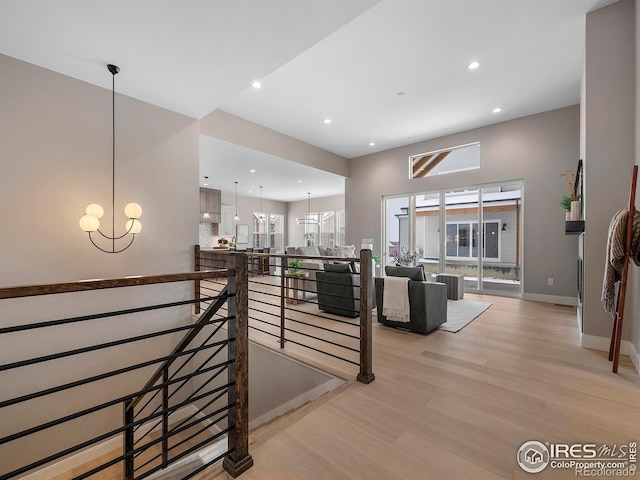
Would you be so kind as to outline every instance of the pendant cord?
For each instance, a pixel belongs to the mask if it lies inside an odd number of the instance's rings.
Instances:
[[[115,250],[115,72],[112,75],[112,235],[114,238],[112,242],[114,252]]]

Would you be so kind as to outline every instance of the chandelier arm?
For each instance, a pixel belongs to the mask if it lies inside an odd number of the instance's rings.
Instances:
[[[115,248],[112,250],[107,250],[103,248],[96,244],[91,235],[92,232],[88,232],[90,240],[94,246],[104,253],[120,253],[124,251],[130,247],[135,239],[135,234],[132,234],[132,236],[130,242],[123,248],[119,250],[115,250]],[[112,239],[109,237],[105,237],[110,239]],[[105,235],[100,232],[103,236]]]
[[[97,231],[105,238],[109,240],[114,240],[112,241],[118,240],[123,238],[130,233],[134,225],[134,222],[131,222],[131,226],[129,228],[123,235],[119,236],[110,236],[106,235],[98,229]],[[113,250],[115,250],[115,246],[114,244]],[[131,234],[134,235],[136,234]]]

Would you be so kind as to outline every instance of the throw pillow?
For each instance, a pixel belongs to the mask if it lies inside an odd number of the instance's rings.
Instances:
[[[349,245],[341,246],[337,245],[336,248],[338,248],[342,249],[345,258],[352,258],[356,256],[356,250],[355,245]]]
[[[418,281],[425,281],[425,276],[423,267],[407,267],[389,266],[385,266],[385,272],[387,276],[402,277],[407,277],[411,280]]]

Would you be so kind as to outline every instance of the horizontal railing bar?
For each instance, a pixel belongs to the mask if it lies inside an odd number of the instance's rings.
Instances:
[[[291,332],[320,341],[326,343],[348,350],[359,353],[359,349],[356,349],[342,345],[338,343],[328,340],[309,334],[305,333],[286,327],[285,326],[285,330]]]
[[[249,325],[249,329],[250,328],[254,330],[259,331],[266,334],[270,335],[277,338],[281,338],[279,334],[274,334],[265,330],[258,328],[259,327]],[[267,323],[269,322],[264,322]]]
[[[328,328],[315,325],[288,317],[285,317],[287,320],[301,324],[318,329],[332,333],[338,334],[352,339],[358,340],[360,339],[359,335],[356,336],[335,330]]]
[[[7,480],[21,474],[67,455],[71,454],[112,436],[135,426],[140,423],[147,421],[151,418],[161,415],[167,411],[173,411],[191,402],[181,402],[166,410],[150,417],[139,420],[112,430],[101,435],[59,452],[8,473],[0,476],[0,480]],[[204,395],[200,396],[197,400],[204,398],[208,395],[222,388],[228,388],[236,383],[232,382],[227,385],[218,388]],[[108,466],[116,463],[134,454],[135,450],[120,457],[114,462],[109,462]],[[101,468],[89,474],[95,473],[104,468]],[[4,443],[1,438],[0,443]],[[81,478],[86,478],[87,474]],[[112,404],[120,403],[119,401]],[[37,431],[43,430],[39,428]]]
[[[287,306],[287,310],[291,312],[303,313],[303,314],[331,321],[340,323],[349,326],[360,328],[359,323],[351,322],[334,318],[329,317],[319,313],[302,311],[303,310],[298,310]],[[317,305],[317,302],[306,301],[306,303],[311,303]]]
[[[355,365],[359,365],[359,363],[347,359],[334,354],[329,353],[324,351],[296,341],[286,337],[285,342],[288,342],[296,344],[305,348],[307,348],[315,351],[335,358]]]
[[[85,280],[75,282],[9,287],[0,288],[0,299],[4,299],[66,293],[135,286],[198,280],[205,280],[209,278],[215,278],[231,276],[235,275],[234,270],[224,269],[218,270],[208,270],[195,272],[146,276],[133,276],[109,279]]]
[[[195,350],[186,350],[180,353],[158,358],[98,375],[86,379],[68,383],[57,387],[53,387],[39,392],[36,392],[0,402],[0,408],[4,408],[19,403],[41,397],[86,384],[132,371],[165,361],[171,358],[177,358],[183,355],[187,355],[193,351],[201,351],[218,346],[223,343],[230,344],[235,338],[221,342],[217,342]],[[142,393],[147,393],[162,387],[162,385],[156,385],[147,389],[136,392],[100,405],[91,409],[84,414],[92,413],[106,407],[132,399]],[[189,376],[184,376],[167,383],[168,385],[183,380]],[[0,444],[6,443],[8,437],[0,438]],[[231,362],[234,360],[228,360],[222,364],[227,362]],[[193,373],[189,375],[195,376]]]
[[[187,300],[168,303],[128,309],[74,317],[30,324],[12,326],[8,327],[0,328],[0,335],[8,333],[13,333],[28,330],[47,327],[56,326],[85,321],[115,317],[116,316],[168,308],[196,303],[199,301],[209,301],[219,298],[219,296],[211,296],[198,299]]]
[[[8,364],[0,365],[0,372],[12,369],[67,357],[80,354],[87,353],[103,349],[149,339],[164,335],[175,333],[181,331],[194,329],[202,326],[198,324],[190,324],[179,327],[150,333],[95,345],[53,354],[37,357]],[[222,321],[227,321],[231,318],[227,317]],[[208,320],[205,324],[211,324]]]
[[[275,324],[262,319],[260,319],[256,317],[249,317],[250,319],[275,327],[280,328],[280,326],[279,324]]]

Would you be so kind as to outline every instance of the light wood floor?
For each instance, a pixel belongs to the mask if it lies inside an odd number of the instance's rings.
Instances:
[[[465,294],[465,298],[493,302],[492,307],[457,334],[440,331],[424,336],[374,325],[374,372],[377,378],[370,386],[352,382],[291,414],[252,433],[250,450],[256,465],[240,477],[247,480],[360,479],[522,479],[530,477],[516,464],[516,452],[525,441],[620,444],[640,440],[640,379],[628,357],[621,357],[619,375],[613,375],[605,353],[580,348],[575,309],[514,299]],[[534,478],[575,478],[574,472],[547,469]],[[216,468],[199,476],[198,480],[227,478]]]

